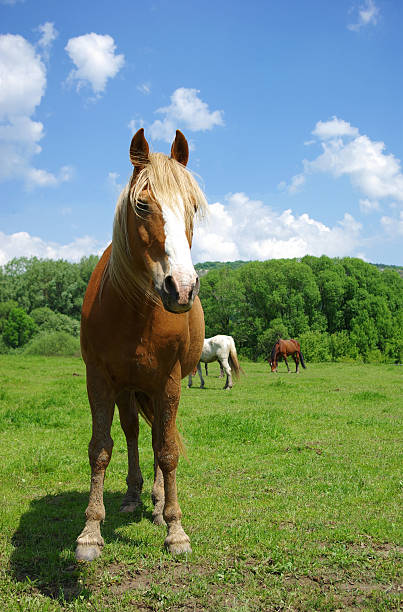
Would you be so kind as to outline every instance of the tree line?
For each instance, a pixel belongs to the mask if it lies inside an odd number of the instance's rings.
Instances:
[[[206,338],[219,333],[233,336],[240,354],[253,360],[266,358],[278,337],[292,337],[300,340],[305,359],[315,361],[332,360],[403,361],[403,278],[391,267],[377,267],[355,258],[337,258],[305,256],[301,259],[287,259],[246,262],[232,262],[228,265],[215,262],[207,262],[196,266],[202,275],[200,293],[206,319]],[[98,260],[97,256],[89,256],[78,263],[30,258],[14,259],[0,269],[0,353],[15,350],[50,354],[64,351],[67,344],[70,351],[78,351],[79,321],[82,301],[89,278]]]
[[[205,313],[207,337],[219,333],[231,335],[235,338],[240,353],[252,359],[266,358],[278,337],[299,339],[305,358],[316,361],[350,359],[402,361],[403,297],[403,280],[395,269],[386,268],[382,271],[373,265],[356,258],[337,258],[305,256],[301,259],[284,259],[249,262],[235,269],[224,267],[210,270],[201,280],[200,295]]]

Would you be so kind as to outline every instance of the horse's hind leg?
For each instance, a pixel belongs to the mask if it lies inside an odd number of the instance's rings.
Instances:
[[[297,354],[296,354],[292,356],[294,357],[293,358],[296,365],[296,374],[300,373],[299,372],[299,358]]]
[[[93,368],[87,367],[87,387],[92,416],[92,437],[88,448],[88,452],[91,469],[91,481],[89,501],[86,511],[86,525],[77,539],[76,558],[80,561],[91,561],[100,555],[104,544],[100,529],[100,523],[105,517],[105,510],[103,502],[103,487],[105,472],[111,458],[113,443],[110,433],[113,417],[115,401],[112,391],[102,376]]]
[[[128,487],[127,491],[120,508],[120,512],[132,512],[141,502],[141,493],[143,482],[142,474],[140,468],[139,461],[138,444],[139,426],[138,409],[136,403],[135,395],[129,391],[124,391],[118,395],[116,402],[119,409],[120,422],[126,438],[128,455],[128,474],[126,480]]]
[[[199,375],[200,381],[200,388],[204,388],[204,380],[202,374],[201,362],[199,362],[197,366],[197,370]]]
[[[231,369],[229,365],[228,359],[223,359],[222,362],[220,360],[220,367],[225,371],[226,375],[226,382],[224,388],[225,389],[231,389],[233,385],[232,378]]]

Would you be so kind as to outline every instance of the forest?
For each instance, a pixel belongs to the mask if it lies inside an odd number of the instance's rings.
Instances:
[[[335,258],[306,256],[300,259],[282,259],[263,261],[221,263],[211,262],[196,265],[201,277],[200,298],[205,312],[206,338],[219,333],[233,335],[240,356],[252,360],[265,360],[278,337],[299,339],[305,359],[309,361],[352,361],[401,363],[403,356],[403,280],[397,267],[370,264],[356,258]],[[98,258],[91,255],[78,263],[32,258],[16,258],[0,268],[0,353],[23,352],[30,354],[79,354],[79,322],[82,301],[87,284]]]

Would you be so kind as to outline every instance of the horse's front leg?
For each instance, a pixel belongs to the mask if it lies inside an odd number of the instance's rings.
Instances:
[[[283,356],[283,358],[287,367],[288,374],[289,372],[290,374],[290,369],[287,361],[286,356]]]
[[[178,363],[168,380],[164,392],[155,400],[155,419],[153,425],[153,442],[156,459],[163,476],[164,486],[164,500],[163,517],[167,526],[167,535],[165,541],[165,545],[169,552],[176,554],[191,552],[190,541],[181,524],[182,513],[177,499],[176,472],[179,456],[179,434],[176,427],[176,417],[180,396],[180,367]]]
[[[124,391],[118,395],[117,401],[121,426],[124,432],[126,438],[128,455],[128,474],[126,480],[128,487],[127,491],[120,508],[120,512],[133,512],[137,506],[141,503],[141,495],[143,480],[139,462],[138,442],[139,428],[138,407],[137,407],[135,395],[129,391]]]
[[[100,529],[100,523],[105,519],[105,510],[103,502],[103,486],[106,469],[110,461],[113,445],[113,441],[110,434],[115,404],[113,392],[101,374],[94,368],[87,367],[87,389],[92,415],[92,436],[88,449],[89,460],[91,468],[91,481],[89,501],[86,511],[86,522],[83,530],[77,539],[76,558],[80,561],[91,561],[100,555],[104,544]]]
[[[158,462],[157,454],[155,451],[154,458],[154,482],[152,492],[152,500],[154,505],[154,509],[152,515],[153,520],[154,524],[159,525],[166,525],[163,515],[164,505],[165,501],[164,482],[163,474]]]

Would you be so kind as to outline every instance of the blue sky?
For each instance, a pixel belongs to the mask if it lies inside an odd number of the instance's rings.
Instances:
[[[0,0],[0,265],[17,256],[64,258],[75,261],[88,254],[100,253],[110,240],[116,199],[131,173],[128,151],[133,132],[143,126],[152,150],[168,153],[176,127],[182,130],[192,146],[189,167],[200,176],[210,205],[210,221],[196,230],[193,249],[194,263],[208,260],[263,259],[312,255],[359,256],[368,261],[403,265],[403,95],[403,2],[399,0],[267,0],[198,2],[190,0],[56,2],[52,0]]]

